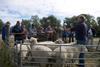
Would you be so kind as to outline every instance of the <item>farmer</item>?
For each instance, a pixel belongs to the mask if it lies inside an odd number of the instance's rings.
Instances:
[[[85,17],[83,16],[78,16],[78,20],[77,18],[78,22],[77,25],[75,27],[75,37],[78,45],[81,45],[80,50],[81,52],[79,56],[79,67],[85,67],[85,66],[84,62],[85,64],[84,60],[85,62],[84,57],[85,56],[83,51],[85,46],[83,46],[87,44],[87,34],[88,28],[86,23],[85,22]]]

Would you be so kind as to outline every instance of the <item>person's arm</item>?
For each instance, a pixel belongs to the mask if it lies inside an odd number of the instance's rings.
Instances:
[[[82,35],[87,35],[87,29],[85,25],[83,24],[81,24],[80,29]]]

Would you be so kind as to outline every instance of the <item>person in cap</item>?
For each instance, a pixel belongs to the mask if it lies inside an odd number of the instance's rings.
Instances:
[[[81,50],[79,57],[79,67],[85,67],[85,63],[84,65],[85,62],[84,57],[85,56],[84,49],[85,46],[83,46],[87,44],[87,36],[88,32],[87,34],[88,28],[88,27],[86,23],[85,22],[85,17],[83,16],[78,16],[77,21],[78,22],[76,26],[75,27],[75,37],[78,45],[82,45],[80,48],[80,52]]]

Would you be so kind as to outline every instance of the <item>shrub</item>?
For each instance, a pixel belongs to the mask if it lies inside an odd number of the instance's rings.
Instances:
[[[15,66],[12,61],[11,55],[10,48],[6,47],[4,43],[1,43],[2,47],[1,49],[0,47],[0,67],[15,67]]]

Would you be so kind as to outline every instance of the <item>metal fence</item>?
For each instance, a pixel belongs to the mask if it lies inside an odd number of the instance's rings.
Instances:
[[[17,52],[15,55],[18,60],[19,61],[17,61],[20,67],[41,67],[42,64],[43,66],[44,67],[44,65],[48,67],[67,67],[65,66],[70,67],[78,67],[79,63],[80,62],[74,63],[73,60],[75,60],[79,61],[79,59],[84,59],[85,60],[85,64],[82,63],[81,65],[85,65],[85,67],[100,67],[99,65],[100,61],[100,53],[99,48],[100,50],[99,45],[74,45],[76,44],[73,45],[68,44],[70,45],[66,44],[68,45],[65,44],[55,44],[53,45],[41,44],[45,46],[50,46],[59,47],[60,48],[59,51],[59,56],[55,58],[54,57],[54,56],[47,57],[39,56],[33,56],[32,52],[35,52],[40,53],[44,51],[38,51],[40,52],[32,50],[31,51],[30,49],[30,54],[32,55],[28,55],[25,57],[27,58],[23,59],[24,58],[22,54],[24,52],[29,52],[29,51],[25,50],[22,50],[22,45],[28,45],[31,43],[26,43],[28,44],[24,44],[20,45],[20,53],[18,56]],[[66,62],[62,62],[65,60],[60,57],[62,57],[62,53],[67,53],[65,52],[67,51],[63,52],[65,51],[62,51],[62,47],[70,47],[68,46],[80,48],[86,47],[88,50],[89,51],[75,51],[74,53],[77,53],[73,55],[75,55],[78,53],[84,53],[85,55],[85,57],[83,58],[75,58],[77,57],[73,58],[75,57],[69,58],[67,58]],[[44,59],[48,59],[48,61],[46,62],[42,62],[34,61],[34,59],[32,60],[32,58],[34,58],[41,59],[39,60]],[[31,60],[27,59],[25,59],[30,57],[31,59]],[[72,53],[74,52],[69,51],[68,53]],[[58,62],[55,61],[57,58]],[[71,60],[69,61],[67,63],[67,60]],[[42,45],[40,44],[35,44],[38,45]],[[51,51],[52,54],[54,51]],[[50,52],[49,50],[48,54]],[[18,48],[17,46],[16,48]]]

